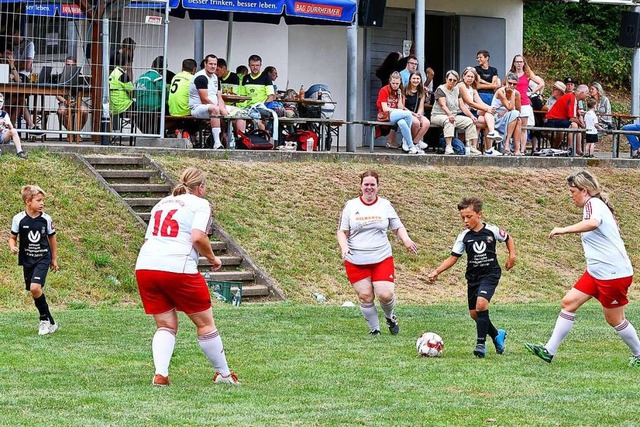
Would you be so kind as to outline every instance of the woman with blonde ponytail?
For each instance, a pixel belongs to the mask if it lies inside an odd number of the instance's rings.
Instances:
[[[552,230],[549,237],[572,233],[581,233],[581,238],[587,264],[586,270],[582,276],[568,292],[562,300],[562,308],[551,337],[545,345],[526,343],[526,348],[547,363],[551,362],[559,346],[572,329],[577,310],[591,298],[596,298],[602,305],[605,318],[631,350],[629,366],[640,368],[640,341],[634,327],[625,317],[624,306],[628,303],[627,292],[633,280],[633,269],[620,234],[617,221],[607,195],[594,175],[584,170],[568,177],[567,181],[572,199],[575,205],[583,208],[583,220],[567,227],[557,227]]]
[[[174,350],[178,325],[177,311],[183,311],[196,326],[199,345],[214,368],[213,382],[239,384],[236,375],[229,370],[221,339],[213,318],[210,294],[204,278],[198,271],[198,256],[204,256],[212,265],[212,270],[218,270],[222,264],[220,259],[214,255],[208,235],[211,224],[211,206],[204,197],[206,188],[205,173],[195,168],[187,168],[182,172],[179,183],[173,190],[172,195],[164,198],[153,207],[145,238],[145,242],[140,251],[136,265],[136,277],[144,309],[147,314],[153,315],[157,328],[152,341],[152,351],[155,368],[155,375],[152,382],[154,386],[169,386],[168,372],[170,361]]]

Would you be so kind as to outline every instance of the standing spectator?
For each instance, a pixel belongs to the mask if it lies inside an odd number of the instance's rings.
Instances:
[[[197,65],[196,61],[193,59],[185,59],[182,63],[182,70],[172,79],[169,91],[168,101],[169,109],[169,114],[172,116],[188,116],[191,112],[189,105],[189,91],[191,82],[196,71]]]
[[[476,88],[479,80],[479,75],[474,67],[466,67],[462,76],[462,81],[457,84],[460,95],[463,101],[467,106],[471,114],[470,118],[475,122],[478,134],[483,129],[487,129],[487,133],[485,137],[485,150],[490,150],[494,141],[500,142],[502,138],[495,130],[495,122],[494,118],[495,108],[485,103],[481,98]],[[477,148],[472,146],[471,153],[476,154],[481,154]]]
[[[564,83],[566,87],[566,89],[565,93],[574,92],[576,87],[576,84],[573,78],[571,77],[567,77],[564,79]]]
[[[527,138],[527,132],[525,126],[535,126],[535,118],[528,93],[542,93],[544,87],[544,83],[543,79],[536,75],[529,66],[523,55],[515,55],[512,62],[510,73],[515,73],[518,77],[518,84],[516,88],[520,94],[520,100],[521,104],[520,113],[521,122],[520,143],[515,151],[523,154],[526,150]],[[530,81],[534,81],[536,85],[530,89]]]
[[[240,82],[239,76],[235,73],[229,70],[225,59],[218,58],[218,63],[216,71],[216,74],[219,80],[222,93],[239,94],[239,90]]]
[[[25,153],[23,152],[19,135],[12,123],[9,115],[4,109],[4,97],[2,93],[0,93],[0,145],[4,144],[12,140],[15,146],[16,150],[17,156],[22,159],[26,159],[27,157]],[[0,156],[2,152],[0,149]]]
[[[337,238],[348,279],[359,298],[361,311],[370,329],[369,334],[373,337],[380,336],[380,327],[378,315],[374,300],[377,297],[383,310],[390,333],[396,335],[399,331],[398,317],[393,313],[396,304],[394,278],[395,273],[392,249],[387,234],[388,229],[392,229],[410,253],[417,254],[417,245],[412,241],[394,208],[388,200],[378,196],[379,174],[373,170],[368,170],[360,175],[361,196],[348,201],[343,208],[338,225]]]
[[[416,71],[418,68],[418,60],[413,54],[407,57],[405,69],[401,70],[400,73],[403,88],[407,86],[409,82],[409,78],[412,72]]]
[[[376,70],[375,74],[380,80],[381,86],[385,86],[389,82],[389,78],[392,72],[396,70],[396,63],[402,58],[402,54],[399,52],[390,52],[387,56],[383,62]]]
[[[420,72],[416,70],[411,73],[408,85],[404,87],[403,91],[404,99],[404,108],[412,113],[412,124],[411,131],[413,139],[413,143],[419,151],[423,151],[428,145],[423,142],[423,138],[430,126],[430,121],[424,115],[425,93],[426,91],[422,80],[422,76]]]
[[[206,184],[203,172],[195,168],[187,168],[182,172],[179,183],[170,194],[153,207],[143,246],[140,250],[135,269],[138,286],[145,313],[153,316],[157,327],[152,342],[152,349],[155,371],[152,386],[166,386],[170,384],[168,370],[175,346],[178,323],[177,311],[183,311],[197,327],[198,344],[215,370],[212,382],[239,384],[237,376],[229,369],[220,335],[214,321],[208,287],[203,277],[198,271],[198,256],[204,257],[212,264],[212,270],[218,270],[222,264],[221,260],[213,253],[208,235],[211,224],[211,206],[205,198]]]
[[[588,95],[588,87],[585,85],[581,85],[576,89],[575,93],[567,91],[553,106],[546,115],[547,121],[547,126],[557,128],[567,128],[576,129],[585,127],[584,123],[579,114],[578,107],[578,101],[584,101]],[[576,154],[582,155],[581,138],[580,133],[576,133],[575,138]],[[569,145],[573,147],[574,137],[574,132],[570,132],[568,136]]]
[[[43,335],[54,333],[58,329],[58,325],[53,319],[43,290],[49,268],[54,272],[58,271],[56,230],[52,218],[44,212],[45,198],[46,194],[38,185],[24,185],[21,190],[22,199],[25,204],[25,210],[17,214],[13,217],[9,242],[9,248],[13,255],[18,255],[18,264],[22,266],[26,289],[31,295],[38,311],[40,320],[38,334]]]
[[[411,128],[413,121],[412,114],[408,111],[404,109],[404,102],[401,87],[401,80],[400,75],[396,70],[390,75],[389,84],[381,88],[379,92],[377,101],[378,113],[378,121],[387,121],[392,125],[397,125],[403,137],[402,150],[411,154],[420,154],[418,148],[414,146],[411,132]]]
[[[595,111],[596,100],[593,98],[588,98],[586,103],[587,105],[587,110],[584,117],[586,132],[586,142],[583,156],[587,158],[593,158],[595,145],[598,141],[598,131],[604,128],[599,124],[597,115]]]
[[[155,134],[159,132],[160,116],[163,92],[168,90],[163,81],[162,71],[164,67],[164,56],[157,56],[151,64],[151,69],[140,76],[135,85],[136,89],[136,104],[139,111],[138,124],[143,133]]]
[[[459,79],[458,73],[454,70],[448,70],[445,76],[447,82],[439,86],[434,93],[435,98],[435,102],[432,109],[431,120],[432,125],[442,127],[445,140],[445,154],[455,154],[452,145],[452,141],[455,135],[456,129],[464,131],[467,144],[474,148],[477,142],[477,133],[474,121],[470,118],[471,114],[468,108],[460,96],[459,88],[456,84]],[[474,154],[480,153],[476,148]]]
[[[592,298],[596,298],[602,306],[605,319],[631,351],[629,366],[640,367],[640,341],[634,326],[625,318],[625,307],[628,303],[627,292],[633,280],[633,269],[622,239],[620,235],[619,224],[607,195],[594,175],[585,170],[568,177],[567,181],[573,203],[583,210],[582,221],[569,226],[555,228],[549,233],[550,238],[565,234],[581,234],[582,244],[587,264],[586,271],[566,294],[562,300],[562,308],[550,338],[544,346],[528,343],[524,344],[527,349],[547,363],[551,363],[559,347],[573,327],[577,311],[581,306]]]
[[[133,97],[135,88],[131,78],[131,58],[125,55],[116,57],[115,67],[109,76],[110,104],[110,110],[112,115],[118,115],[131,110],[134,102]]]
[[[220,91],[218,89],[218,80],[215,73],[217,68],[217,56],[210,54],[205,57],[205,68],[195,74],[193,79],[190,84],[189,95],[189,104],[192,116],[198,118],[205,119],[210,118],[211,127],[214,143],[213,149],[220,149],[224,148],[220,138],[221,129],[220,124],[220,118],[210,116],[223,115],[229,115]]]
[[[110,66],[111,71],[115,67],[126,62],[118,58],[124,57],[128,58],[129,62],[133,63],[134,53],[136,46],[136,42],[132,38],[128,37],[122,40],[120,48],[111,52],[110,57]]]
[[[495,128],[499,134],[503,135],[504,143],[504,155],[511,155],[511,138],[514,142],[514,148],[519,147],[520,121],[520,94],[516,89],[518,82],[518,76],[514,73],[508,73],[505,86],[500,87],[495,93],[491,105],[495,110]],[[489,150],[485,150],[485,155],[502,155],[499,151],[495,149]]]
[[[476,57],[478,64],[475,68],[479,76],[479,79],[477,85],[477,90],[480,97],[485,104],[490,105],[496,90],[501,87],[498,70],[496,68],[489,65],[490,53],[486,50],[481,50],[477,52]]]
[[[32,73],[33,63],[35,56],[35,47],[32,41],[22,37],[20,28],[15,28],[12,34],[12,43],[13,41],[12,51],[14,55],[15,64],[22,82],[29,82]],[[22,114],[29,129],[38,131],[41,129],[36,126],[29,110],[26,104],[27,98],[20,95],[16,102],[19,107],[16,111],[15,122],[17,122],[19,115]],[[33,135],[40,135],[42,132],[34,132]]]
[[[610,101],[606,95],[604,90],[601,84],[597,82],[592,82],[589,88],[589,95],[596,100],[595,110],[599,117],[599,120],[605,128],[610,129],[608,130],[614,129],[613,122],[611,105]]]

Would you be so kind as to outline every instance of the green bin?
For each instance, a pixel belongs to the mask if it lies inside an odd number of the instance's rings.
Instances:
[[[242,292],[242,282],[233,282],[219,281],[207,280],[207,283],[211,290],[213,296],[219,299],[218,294],[223,298],[226,303],[231,303],[233,299],[233,295],[231,289],[232,287],[236,288]]]

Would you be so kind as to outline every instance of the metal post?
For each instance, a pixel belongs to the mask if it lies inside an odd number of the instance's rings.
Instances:
[[[640,93],[639,89],[640,83],[640,49],[634,48],[633,58],[632,62],[631,85],[631,114],[635,116],[640,115]],[[634,9],[635,13],[640,13],[640,6],[636,6]]]
[[[162,77],[164,82],[166,82],[167,69],[168,59],[167,55],[168,37],[168,28],[169,20],[168,20],[170,8],[169,7],[169,2],[167,1],[165,5],[164,28],[163,58],[164,58],[163,64]],[[166,103],[167,91],[163,89],[162,94],[161,102],[160,119],[160,126],[159,133],[160,138],[163,138],[165,135],[165,122],[164,118],[166,114]]]
[[[102,52],[102,117],[100,127],[100,131],[105,133],[109,131],[111,119],[110,112],[109,83],[110,57],[109,58],[110,53],[108,48],[109,44],[109,18],[103,18],[102,30],[102,38],[101,42],[103,47]],[[104,133],[101,137],[101,145],[110,145],[110,136]]]
[[[347,147],[347,152],[356,152],[355,131],[355,125],[351,123],[356,119],[357,101],[357,43],[358,35],[357,18],[358,14],[356,13],[353,21],[347,29],[347,90],[346,117],[348,122],[346,131]]]
[[[426,81],[426,76],[425,67],[426,63],[425,56],[425,25],[426,19],[425,0],[416,0],[415,13],[415,31],[414,40],[416,56],[419,64],[419,70],[423,78],[423,82]]]
[[[199,66],[201,60],[204,59],[204,20],[194,20],[194,58]]]
[[[226,57],[226,61],[229,66],[231,66],[232,39],[234,20],[234,14],[233,12],[229,12],[228,24],[227,31],[227,44]]]

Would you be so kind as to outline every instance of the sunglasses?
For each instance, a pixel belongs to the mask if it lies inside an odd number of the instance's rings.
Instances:
[[[457,79],[453,78],[448,78],[447,81],[450,82],[457,82]]]
[[[517,84],[517,82],[508,82],[508,85],[511,86],[516,86]]]

